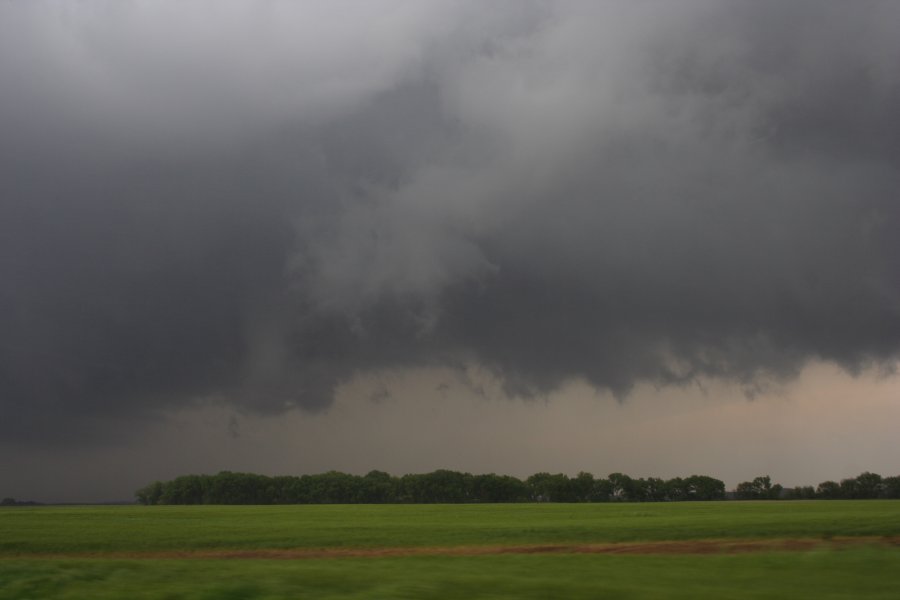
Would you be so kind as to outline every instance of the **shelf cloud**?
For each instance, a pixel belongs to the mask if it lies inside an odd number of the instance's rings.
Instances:
[[[25,442],[75,444],[111,437],[122,420],[142,422],[201,401],[221,402],[248,413],[327,409],[339,384],[384,369],[479,366],[497,375],[509,396],[543,395],[575,379],[625,398],[636,384],[679,385],[709,377],[736,381],[751,394],[767,381],[791,379],[810,361],[831,361],[850,371],[895,364],[900,346],[900,43],[897,2],[731,2],[217,2],[10,2],[0,5],[0,427],[0,436]]]

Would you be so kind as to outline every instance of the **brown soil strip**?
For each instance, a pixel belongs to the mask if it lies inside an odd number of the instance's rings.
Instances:
[[[8,558],[50,559],[55,558],[154,559],[259,559],[282,560],[433,556],[471,556],[517,554],[561,554],[688,555],[729,554],[772,551],[795,552],[822,549],[837,549],[870,545],[900,547],[900,536],[882,536],[878,537],[855,537],[820,539],[773,539],[662,541],[592,544],[563,544],[504,546],[401,547],[365,548],[214,550],[53,554],[33,554],[3,557]]]

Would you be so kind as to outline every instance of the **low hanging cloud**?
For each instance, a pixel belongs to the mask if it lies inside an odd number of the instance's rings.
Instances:
[[[6,439],[66,443],[108,437],[123,419],[139,422],[205,398],[260,412],[326,408],[337,386],[357,374],[404,367],[480,365],[500,377],[510,395],[545,394],[576,377],[625,397],[635,383],[679,384],[705,377],[727,378],[753,389],[761,380],[793,377],[810,360],[832,361],[851,371],[896,362],[900,348],[900,84],[900,43],[891,30],[900,13],[897,3],[781,2],[371,2],[96,2],[69,5],[35,2],[0,5],[0,332],[0,431]]]

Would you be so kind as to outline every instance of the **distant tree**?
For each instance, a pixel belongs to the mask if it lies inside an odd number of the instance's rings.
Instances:
[[[816,498],[815,488],[812,486],[798,486],[787,490],[785,495],[787,499],[796,500],[807,500]]]
[[[162,482],[156,481],[136,491],[135,496],[140,503],[146,505],[154,505],[159,503],[162,496],[164,487]]]
[[[578,473],[576,477],[570,480],[569,486],[575,501],[580,502],[589,502],[592,500],[595,482],[594,477],[591,473],[582,471]]]
[[[368,473],[362,478],[361,485],[361,492],[359,496],[362,502],[369,503],[379,503],[396,502],[398,493],[398,481],[386,472],[374,470]]]
[[[837,499],[841,498],[841,485],[831,480],[820,483],[817,487],[816,492],[816,498],[827,499]]]
[[[610,499],[614,501],[631,501],[634,497],[634,481],[630,476],[617,472],[610,474],[607,479],[610,483],[611,489]]]
[[[659,478],[649,477],[642,483],[643,495],[643,500],[657,502],[667,500],[668,488],[665,481]]]
[[[725,495],[725,484],[720,480],[707,476],[697,475],[693,475],[685,479],[685,482],[688,498],[692,500],[715,500],[724,499]]]
[[[361,488],[358,477],[337,471],[331,471],[313,476],[308,480],[311,501],[322,504],[342,504],[358,502]]]
[[[552,474],[545,472],[541,472],[530,476],[525,482],[531,493],[532,499],[536,501],[553,502],[576,502],[576,495],[568,476],[562,473]]]
[[[247,505],[256,505],[271,504],[275,502],[277,494],[274,482],[271,477],[249,473],[238,473],[227,471],[223,471],[215,475],[204,479],[203,492],[204,496],[203,503],[208,504]]]
[[[401,479],[401,496],[406,502],[423,503],[455,503],[468,502],[472,500],[472,482],[473,478],[472,474],[445,470],[439,470],[426,474],[412,474],[404,475]]]
[[[746,481],[738,484],[735,489],[735,497],[740,500],[751,500],[757,498],[757,491],[754,487],[752,482]]]
[[[204,489],[210,476],[185,475],[177,477],[163,486],[162,494],[159,499],[159,504],[184,504],[188,505],[197,504],[203,504],[205,499]]]
[[[215,475],[184,475],[165,482],[156,481],[136,491],[134,496],[143,504],[265,504],[366,503],[433,503],[541,501],[550,502],[638,502],[725,499],[724,482],[708,476],[696,475],[664,481],[658,478],[635,479],[622,473],[611,473],[608,478],[596,478],[588,472],[580,472],[573,479],[562,473],[536,473],[524,481],[511,476],[492,474],[477,475],[447,470],[438,470],[430,473],[405,475],[399,478],[382,471],[371,471],[363,477],[335,471],[311,475],[270,477],[258,474],[223,471]],[[765,475],[737,485],[736,497],[750,499],[769,499],[783,497],[792,499],[881,498],[900,498],[900,476],[882,478],[876,473],[865,472],[854,478],[823,482],[815,489],[805,486],[784,490]],[[0,506],[22,506],[36,504],[5,497]]]
[[[593,484],[590,499],[591,502],[609,502],[611,499],[613,488],[611,482],[605,478],[595,478]]]
[[[13,498],[9,497],[7,497],[0,500],[0,506],[8,507],[9,506],[16,506],[18,505],[17,501]]]
[[[648,482],[643,478],[632,478],[631,487],[629,494],[629,500],[635,502],[644,502],[649,500],[649,495]]]
[[[883,479],[882,484],[882,493],[885,498],[894,499],[900,499],[900,476],[891,476]]]
[[[859,498],[860,491],[859,484],[856,478],[848,478],[846,479],[842,479],[840,483],[840,493],[839,497],[843,499],[854,499]]]
[[[773,486],[772,487],[771,478],[767,475],[765,476],[761,476],[754,478],[752,485],[758,498],[763,499],[771,499]]]
[[[666,499],[670,501],[682,501],[688,499],[688,493],[687,486],[684,479],[680,477],[675,477],[665,482]]]
[[[781,495],[783,488],[780,484],[772,484],[769,475],[755,477],[751,482],[743,482],[738,485],[735,490],[735,494],[738,499],[746,500],[755,499],[778,499]]]
[[[800,488],[796,488],[800,490],[799,492],[802,499],[814,499],[816,496],[816,490],[813,486],[809,485],[810,486],[803,486]]]
[[[882,477],[875,473],[865,472],[856,477],[856,498],[873,499],[881,496],[883,489]]]
[[[503,475],[489,474],[473,476],[472,482],[473,492],[473,501],[494,503],[505,502],[521,502],[529,499],[529,490],[525,483],[515,477]]]

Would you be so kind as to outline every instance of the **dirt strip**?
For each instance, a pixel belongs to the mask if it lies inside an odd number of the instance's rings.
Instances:
[[[822,539],[754,539],[732,540],[722,539],[679,541],[656,541],[592,544],[560,544],[500,546],[400,547],[358,548],[207,550],[96,553],[36,554],[6,556],[2,558],[52,559],[63,558],[133,559],[251,559],[288,560],[427,556],[470,556],[520,554],[583,554],[658,555],[683,554],[687,555],[722,554],[781,551],[794,552],[867,546],[900,546],[900,536],[882,536],[878,537],[853,537]]]

